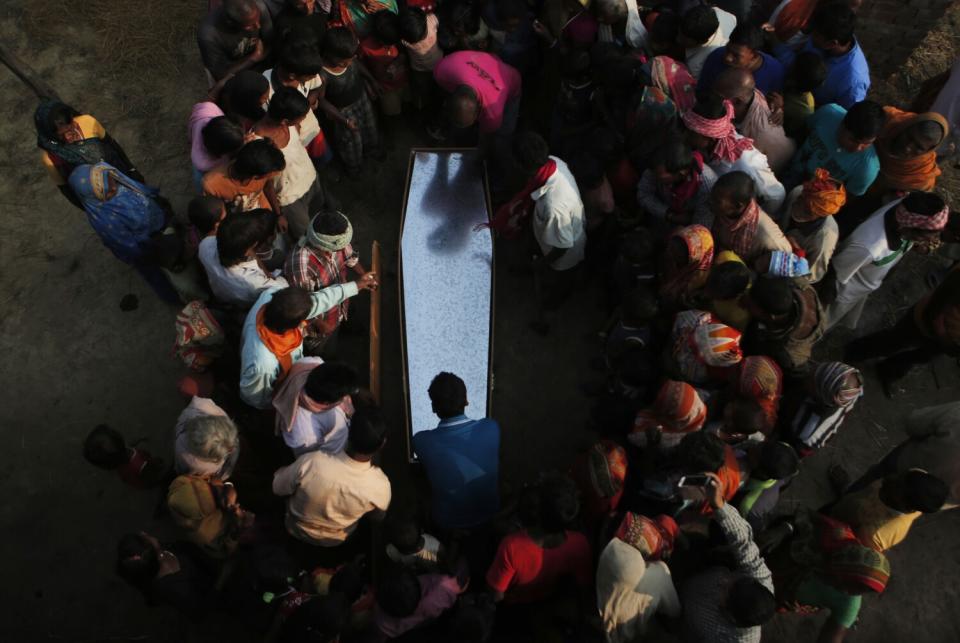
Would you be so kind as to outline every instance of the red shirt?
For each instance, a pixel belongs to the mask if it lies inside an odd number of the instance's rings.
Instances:
[[[395,91],[403,88],[407,83],[407,67],[398,47],[391,45],[385,45],[371,35],[360,42],[360,56],[372,75],[381,85],[385,91]]]
[[[551,594],[564,577],[572,575],[578,586],[585,587],[593,583],[593,566],[590,546],[585,536],[579,532],[565,531],[566,539],[560,546],[546,549],[538,545],[523,531],[507,535],[501,542],[486,576],[487,583],[496,591],[503,592],[507,603],[528,603],[545,599]]]

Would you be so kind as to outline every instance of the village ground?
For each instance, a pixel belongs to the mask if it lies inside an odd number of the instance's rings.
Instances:
[[[173,385],[183,372],[172,352],[175,309],[159,302],[132,270],[115,260],[94,235],[84,217],[58,194],[39,165],[32,121],[36,98],[5,70],[0,70],[0,135],[5,153],[0,162],[0,392],[0,485],[7,499],[0,507],[0,542],[3,546],[0,639],[11,642],[256,641],[243,627],[220,617],[195,627],[167,609],[151,609],[113,574],[115,538],[126,531],[159,528],[153,517],[155,494],[134,491],[81,459],[80,442],[93,425],[106,422],[165,457],[170,452],[173,423],[184,403]],[[152,184],[159,186],[181,215],[191,194],[185,124],[191,105],[206,93],[192,31],[205,2],[183,0],[147,3],[9,0],[0,9],[0,39],[28,62],[70,103],[98,117],[124,146]],[[506,484],[514,488],[540,470],[563,469],[589,437],[585,430],[589,403],[579,390],[598,346],[595,334],[603,319],[593,295],[582,292],[556,315],[553,335],[544,339],[528,331],[530,279],[509,274],[502,260],[496,274],[494,414],[503,426],[502,468]],[[913,640],[934,643],[960,640],[960,549],[956,546],[960,515],[957,511],[920,520],[908,541],[890,553],[894,576],[885,595],[867,599],[859,624],[847,640],[860,642]],[[416,501],[402,447],[402,397],[397,304],[396,254],[408,148],[421,142],[407,131],[392,134],[389,160],[375,167],[376,183],[345,181],[332,185],[353,221],[362,250],[375,238],[384,246],[384,407],[396,434],[382,464],[394,483],[398,505]],[[903,438],[902,420],[911,409],[957,399],[960,383],[957,363],[943,358],[904,381],[907,391],[892,401],[885,399],[871,370],[867,369],[867,394],[834,442],[809,459],[783,507],[818,506],[831,497],[825,473],[828,464],[841,463],[858,474]],[[871,301],[864,331],[889,323],[920,295],[930,262],[910,259]],[[790,615],[779,617],[765,629],[765,641],[813,641],[820,619]],[[837,356],[849,335],[837,333],[818,349],[822,356]],[[139,308],[124,313],[118,303],[129,292],[139,297]],[[362,345],[348,351],[364,366]],[[881,89],[896,98],[895,81]],[[367,309],[363,298],[354,310]]]

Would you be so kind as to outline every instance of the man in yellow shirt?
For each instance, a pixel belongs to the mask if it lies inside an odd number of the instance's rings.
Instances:
[[[905,539],[914,521],[925,513],[934,513],[940,510],[946,500],[948,489],[943,481],[921,469],[911,469],[905,472],[890,475],[858,491],[847,494],[828,510],[829,515],[851,526],[862,544],[881,552],[888,550]]]

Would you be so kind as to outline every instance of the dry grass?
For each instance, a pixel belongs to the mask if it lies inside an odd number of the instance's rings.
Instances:
[[[120,115],[147,116],[156,109],[156,86],[168,81],[199,73],[199,56],[193,36],[204,11],[204,3],[197,0],[163,0],[148,2],[105,0],[60,0],[59,2],[33,1],[23,3],[22,24],[30,40],[41,46],[68,42],[80,31],[91,30],[95,37],[93,66],[103,80],[103,87],[122,88],[118,110]]]

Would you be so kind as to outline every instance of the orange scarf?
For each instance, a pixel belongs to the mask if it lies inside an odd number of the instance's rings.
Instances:
[[[780,12],[777,17],[774,26],[775,35],[780,42],[786,42],[800,31],[807,26],[818,4],[818,0],[791,0]]]
[[[917,157],[905,159],[894,156],[890,150],[891,144],[900,133],[918,122],[930,120],[938,123],[943,130],[945,138],[949,128],[945,119],[937,113],[916,114],[891,107],[883,107],[887,118],[886,123],[878,138],[876,146],[881,166],[881,174],[888,189],[930,191],[935,187],[937,178],[942,173],[937,164],[936,148]]]
[[[258,336],[268,350],[276,356],[281,367],[282,372],[281,376],[285,376],[293,365],[291,354],[303,343],[303,335],[299,327],[281,333],[277,333],[269,329],[264,322],[265,309],[261,308],[257,313],[256,320],[256,328]]]

